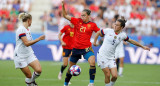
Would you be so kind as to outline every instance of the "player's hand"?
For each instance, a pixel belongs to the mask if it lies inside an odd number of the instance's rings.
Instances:
[[[43,35],[39,37],[39,40],[44,40],[45,39],[45,35]]]
[[[98,44],[94,43],[93,44],[94,46],[98,46]]]
[[[143,46],[143,49],[151,51],[150,50],[150,48],[146,46]]]
[[[61,42],[61,44],[62,46],[66,46],[66,43],[65,42]]]

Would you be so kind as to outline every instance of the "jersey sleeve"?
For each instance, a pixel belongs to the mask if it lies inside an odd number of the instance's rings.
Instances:
[[[107,34],[110,29],[102,29],[101,32],[102,36],[103,35]]]
[[[129,39],[129,38],[126,33],[124,33],[123,38],[124,41],[128,41]]]
[[[26,36],[26,33],[24,29],[20,29],[18,32],[19,39],[22,39],[20,38]]]
[[[100,30],[94,22],[94,26],[93,31],[95,31],[96,32]]]
[[[67,26],[64,26],[61,30],[60,32],[63,33],[66,31]]]
[[[79,21],[79,19],[72,17],[70,22],[74,25],[77,25]]]

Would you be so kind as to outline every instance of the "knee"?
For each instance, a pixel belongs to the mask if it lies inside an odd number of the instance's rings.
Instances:
[[[43,73],[42,72],[42,69],[41,68],[35,71],[35,72],[39,74]]]
[[[89,58],[88,61],[91,66],[95,66],[95,58]]]
[[[67,67],[68,65],[68,63],[65,63],[62,65]]]
[[[112,78],[116,80],[117,78],[117,73],[116,75],[112,75]]]

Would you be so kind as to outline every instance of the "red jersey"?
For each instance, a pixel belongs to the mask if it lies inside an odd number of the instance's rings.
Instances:
[[[61,46],[65,49],[73,49],[74,39],[74,28],[71,28],[70,25],[68,25],[64,26],[64,27],[61,31],[61,33],[65,33],[62,39],[66,44],[66,46]]]
[[[92,46],[91,45],[90,39],[92,35],[92,32],[95,31],[96,32],[100,30],[95,23],[91,22],[85,23],[81,20],[83,19],[77,18],[72,17],[71,19],[71,23],[74,25],[75,29],[75,41],[74,48],[79,49],[84,49]]]

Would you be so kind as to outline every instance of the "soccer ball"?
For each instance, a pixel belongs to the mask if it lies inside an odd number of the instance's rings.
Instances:
[[[70,74],[74,76],[78,76],[81,72],[81,68],[77,65],[73,65],[70,69]]]

